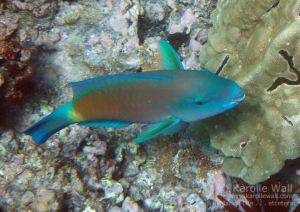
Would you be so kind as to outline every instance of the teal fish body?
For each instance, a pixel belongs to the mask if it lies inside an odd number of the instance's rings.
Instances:
[[[84,120],[107,120],[126,121],[138,123],[154,123],[162,121],[171,116],[177,117],[187,122],[199,120],[215,115],[229,109],[243,97],[243,93],[236,83],[218,76],[206,70],[199,71],[189,70],[182,71],[160,70],[158,71],[150,71],[146,73],[141,73],[121,75],[114,75],[106,82],[101,82],[101,77],[95,82],[85,81],[73,84],[73,90],[79,92],[78,98],[75,92],[75,96],[72,102],[74,111]],[[236,95],[231,93],[235,89],[241,93]]]
[[[144,123],[149,125],[145,132],[133,141],[139,142],[143,142],[161,135],[170,135],[186,127],[189,122],[201,120],[223,112],[232,108],[244,99],[245,96],[243,91],[235,82],[216,75],[205,69],[199,71],[193,70],[184,70],[178,56],[173,48],[169,45],[167,41],[163,40],[160,42],[161,64],[161,70],[130,74],[121,74],[98,77],[78,82],[71,83],[74,94],[73,100],[58,109],[24,132],[34,137],[33,138],[36,144],[40,144],[46,141],[51,134],[72,123],[78,123],[85,126],[122,128],[128,126],[133,123]]]

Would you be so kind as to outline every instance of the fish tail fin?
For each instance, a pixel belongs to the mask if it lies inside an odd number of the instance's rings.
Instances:
[[[72,110],[72,105],[70,102],[63,105],[55,110],[50,114],[23,132],[26,134],[32,136],[33,139],[35,144],[38,145],[43,143],[53,134],[63,128],[75,122],[70,114],[71,114]]]

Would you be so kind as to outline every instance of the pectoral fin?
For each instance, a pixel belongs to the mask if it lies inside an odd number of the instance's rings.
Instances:
[[[180,60],[179,56],[178,55],[172,46],[165,40],[161,40],[159,44],[160,62],[160,69],[165,70],[184,70],[184,67]]]
[[[78,123],[82,126],[94,127],[99,128],[123,128],[128,126],[133,123],[132,122],[122,121],[86,121],[88,122],[84,122]]]
[[[165,135],[170,135],[175,133],[185,128],[188,124],[189,123],[184,122],[177,118],[171,117],[165,121],[153,124],[152,124],[149,126],[147,128],[144,133],[135,139],[133,141],[139,143],[144,142],[158,136]]]

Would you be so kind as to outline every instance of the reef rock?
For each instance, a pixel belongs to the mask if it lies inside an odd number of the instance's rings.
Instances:
[[[59,202],[55,201],[55,192],[52,191],[47,189],[42,189],[40,190],[39,190],[36,198],[33,204],[34,204],[34,209],[37,211],[48,211],[55,210],[53,211],[60,209],[60,207]]]
[[[299,113],[300,107],[300,20],[299,16],[300,6],[300,0],[285,1],[281,0],[268,0],[264,1],[256,0],[251,1],[243,0],[219,0],[213,15],[213,27],[209,34],[208,43],[204,46],[200,56],[201,64],[211,70],[218,71],[221,75],[237,81],[244,88],[247,100],[236,109],[224,115],[211,120],[208,129],[210,133],[212,146],[222,151],[226,157],[222,168],[226,174],[240,178],[250,184],[254,184],[264,181],[281,169],[286,159],[294,159],[300,156],[300,117]]]

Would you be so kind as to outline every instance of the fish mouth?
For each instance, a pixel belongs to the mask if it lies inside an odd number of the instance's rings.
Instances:
[[[245,99],[245,94],[241,95],[237,97],[235,97],[228,102],[223,105],[223,107],[230,108],[234,107],[235,106]]]
[[[231,101],[233,102],[238,103],[244,100],[245,98],[245,94],[241,95],[237,97],[236,97]]]

